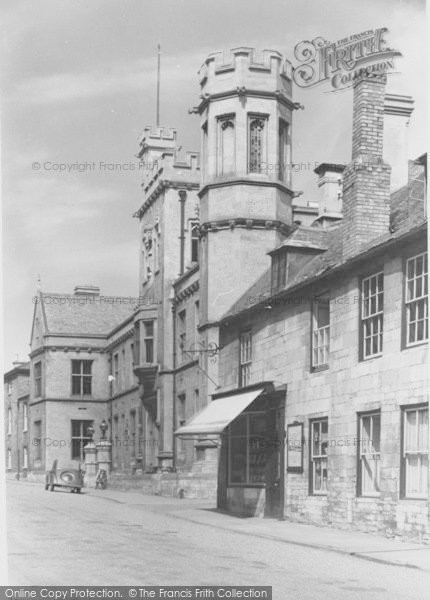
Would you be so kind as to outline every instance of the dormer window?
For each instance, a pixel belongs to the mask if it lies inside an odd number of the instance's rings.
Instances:
[[[272,254],[272,293],[275,293],[282,289],[286,284],[287,258],[287,253],[286,249],[282,249],[278,252]]]

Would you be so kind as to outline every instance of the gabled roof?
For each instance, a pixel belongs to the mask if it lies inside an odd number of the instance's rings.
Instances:
[[[48,293],[40,292],[39,296],[42,306],[46,323],[46,333],[50,333],[100,335],[105,336],[135,312],[136,299],[129,297],[85,296],[70,294]]]
[[[418,179],[411,182],[391,195],[390,231],[362,247],[359,253],[346,261],[343,257],[342,246],[344,235],[344,225],[342,221],[332,227],[326,228],[298,227],[278,248],[282,247],[292,241],[303,240],[313,245],[326,245],[327,250],[320,253],[304,264],[298,271],[293,278],[289,279],[284,289],[277,293],[274,297],[283,295],[327,275],[339,267],[365,256],[373,250],[382,249],[388,244],[393,243],[409,233],[418,232],[425,226],[427,221],[423,213],[424,199],[424,183]],[[227,320],[261,304],[260,311],[271,297],[271,269],[269,268],[235,303],[224,315],[221,320]]]

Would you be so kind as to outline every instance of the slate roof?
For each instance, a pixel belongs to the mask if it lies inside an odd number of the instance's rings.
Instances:
[[[133,315],[137,301],[133,297],[85,296],[70,294],[48,293],[39,292],[41,301],[47,333],[51,333],[99,335],[105,336],[124,321]]]
[[[342,255],[342,243],[344,235],[344,226],[342,221],[328,228],[298,227],[277,249],[288,244],[290,240],[300,240],[309,243],[309,247],[318,246],[328,248],[304,264],[298,271],[293,278],[289,279],[285,288],[274,296],[271,295],[271,272],[270,268],[252,285],[224,315],[221,320],[227,320],[255,307],[260,304],[259,309],[268,304],[269,298],[274,298],[284,295],[325,275],[346,263],[357,259],[372,250],[394,242],[409,232],[417,231],[427,223],[423,211],[425,199],[425,191],[423,167],[416,160],[410,171],[412,181],[392,194],[390,201],[390,231],[374,240],[361,248],[359,254],[345,261]]]

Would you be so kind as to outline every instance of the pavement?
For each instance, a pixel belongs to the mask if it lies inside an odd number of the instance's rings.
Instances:
[[[287,521],[259,518],[243,518],[224,513],[215,509],[212,503],[199,500],[169,498],[156,496],[158,504],[154,508],[154,497],[137,493],[112,490],[98,490],[88,489],[89,494],[135,505],[150,505],[149,510],[165,513],[174,518],[222,530],[233,531],[239,534],[338,553],[357,557],[364,560],[418,569],[430,572],[430,545],[387,538],[379,535],[348,531]]]

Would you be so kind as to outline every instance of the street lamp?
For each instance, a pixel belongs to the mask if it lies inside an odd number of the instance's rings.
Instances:
[[[106,433],[109,427],[107,422],[104,418],[102,422],[100,425],[101,434],[102,434],[101,440],[106,440]]]

